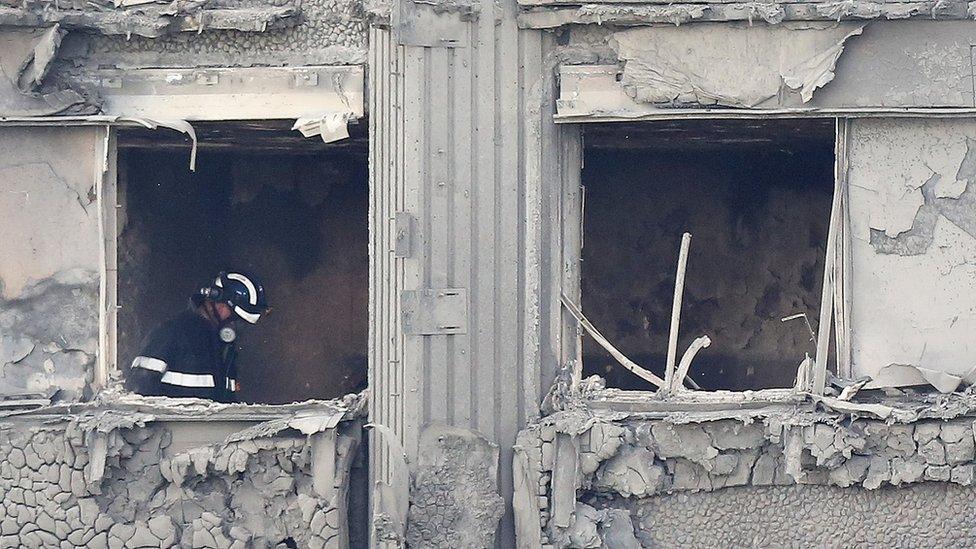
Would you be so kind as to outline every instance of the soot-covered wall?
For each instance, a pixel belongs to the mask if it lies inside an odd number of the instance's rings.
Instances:
[[[635,130],[598,128],[587,132],[583,180],[585,195],[582,283],[584,312],[619,349],[642,365],[662,374],[665,361],[678,251],[682,232],[692,233],[680,326],[679,357],[696,336],[709,335],[713,345],[699,353],[691,370],[693,378],[705,389],[748,389],[791,386],[805,351],[813,354],[814,346],[803,320],[784,323],[781,318],[804,311],[815,322],[819,309],[825,245],[833,182],[833,128],[818,123],[811,127],[794,123],[752,124],[743,128],[727,122],[684,127],[676,124],[657,132],[654,125]],[[584,362],[587,373],[605,376],[612,387],[651,388],[625,371],[589,338],[584,340]]]
[[[209,277],[225,268],[246,270],[261,277],[273,310],[255,326],[240,327],[238,362],[242,401],[280,403],[313,398],[330,398],[364,388],[366,376],[368,269],[367,244],[367,171],[365,155],[357,151],[303,155],[200,150],[195,173],[187,170],[186,153],[122,148],[119,157],[124,221],[119,240],[119,332],[120,364],[124,370],[138,352],[152,326],[186,307],[188,295]]]

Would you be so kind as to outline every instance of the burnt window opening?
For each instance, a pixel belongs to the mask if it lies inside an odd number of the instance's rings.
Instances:
[[[365,388],[367,375],[368,239],[368,162],[364,123],[349,127],[353,137],[333,144],[304,138],[281,123],[235,124],[195,124],[200,144],[194,173],[188,170],[189,144],[174,131],[124,130],[119,133],[118,168],[118,365],[125,374],[153,327],[188,307],[188,296],[222,268],[240,269],[260,276],[272,309],[255,327],[238,321],[238,396],[241,402],[275,404],[335,397]]]
[[[784,322],[782,318],[805,312],[815,329],[820,307],[825,251],[833,192],[835,127],[833,120],[777,120],[678,121],[586,125],[582,178],[585,194],[581,280],[583,312],[619,350],[658,376],[664,377],[676,267],[683,232],[693,234],[685,279],[677,357],[698,337],[708,335],[712,345],[698,353],[688,374],[703,390],[751,390],[793,386],[804,353],[815,354],[816,344],[802,319]],[[584,375],[601,375],[610,387],[647,390],[656,388],[623,368],[590,337],[583,338]]]

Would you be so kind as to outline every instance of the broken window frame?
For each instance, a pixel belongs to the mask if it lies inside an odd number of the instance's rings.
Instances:
[[[791,388],[768,388],[752,391],[699,391],[685,386],[675,373],[682,369],[675,364],[674,349],[669,349],[669,361],[664,380],[641,367],[612,347],[612,342],[602,341],[597,327],[588,324],[582,312],[581,273],[585,192],[581,180],[583,162],[582,125],[589,122],[606,122],[606,119],[567,119],[559,124],[576,128],[578,137],[564,140],[564,147],[575,154],[564,155],[564,174],[560,203],[560,219],[562,242],[562,277],[559,297],[562,332],[560,343],[562,367],[571,374],[571,383],[577,391],[582,381],[582,337],[592,336],[627,370],[659,387],[656,391],[617,391],[609,407],[616,409],[644,406],[631,401],[647,394],[676,395],[681,400],[703,400],[720,408],[725,404],[741,404],[744,397],[757,396],[759,401],[790,401],[803,394],[823,395],[825,390],[832,329],[836,351],[835,368],[839,376],[850,376],[850,222],[847,181],[848,117],[785,113],[737,112],[713,112],[700,112],[665,114],[647,118],[650,120],[696,120],[727,118],[759,120],[768,119],[828,117],[835,121],[835,138],[834,183],[827,239],[820,306],[816,328],[816,354],[799,364],[796,385]],[[684,372],[697,351],[708,344],[699,338],[689,347]],[[676,292],[672,320],[680,311],[680,296]]]

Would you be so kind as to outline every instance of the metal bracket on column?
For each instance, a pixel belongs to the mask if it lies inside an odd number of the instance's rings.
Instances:
[[[406,212],[396,212],[394,221],[395,225],[394,253],[394,257],[401,258],[406,258],[412,255],[414,224],[414,217],[410,214]]]
[[[468,315],[467,289],[424,289],[414,291],[406,290],[401,293],[402,324],[404,333],[408,335],[450,335],[467,333]]]

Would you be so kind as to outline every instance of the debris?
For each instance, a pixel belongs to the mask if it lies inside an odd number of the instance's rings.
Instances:
[[[29,93],[38,89],[49,71],[65,33],[56,23],[43,33],[37,41],[30,55],[25,61],[18,74],[17,84],[22,92]]]
[[[310,435],[323,432],[336,427],[345,415],[345,410],[329,414],[309,412],[300,412],[294,417],[288,421],[288,426],[299,431],[303,434]]]
[[[870,376],[862,376],[862,377],[846,385],[842,390],[838,398],[841,400],[850,401],[857,393],[857,392],[871,381]]]
[[[866,384],[866,388],[870,389],[886,387],[895,387],[930,384],[942,393],[950,393],[956,391],[963,382],[963,378],[949,373],[905,364],[890,364],[880,370],[873,380]]]
[[[814,91],[830,82],[834,77],[834,69],[838,60],[844,49],[846,41],[853,36],[860,35],[863,31],[864,25],[853,30],[841,39],[833,46],[821,52],[815,56],[785,72],[782,77],[785,84],[792,89],[800,91],[802,102],[807,104],[813,97]]]
[[[583,314],[577,306],[564,294],[561,299],[563,304],[571,314],[591,336],[600,345],[623,366],[636,375],[660,388],[666,386],[665,381],[654,374],[633,362],[611,344]]]
[[[672,391],[683,389],[683,380],[690,380],[688,373],[692,362],[700,350],[711,346],[711,339],[706,335],[695,339],[682,356],[676,374],[672,380]],[[697,384],[694,388],[698,389]]]
[[[872,415],[881,419],[885,419],[892,415],[895,411],[893,407],[881,404],[863,403],[857,403],[845,401],[835,397],[821,396],[814,396],[815,400],[821,402],[830,408],[839,412],[847,413],[866,414]]]
[[[189,163],[189,167],[190,171],[195,171],[197,148],[198,143],[196,134],[191,124],[185,120],[160,120],[140,119],[140,122],[152,129],[159,127],[168,128],[185,134],[191,141],[191,147]]]
[[[691,237],[690,233],[685,232],[682,236],[677,267],[671,315],[665,372],[665,387],[669,392],[674,385],[674,376],[681,307],[686,269]]]
[[[347,122],[355,116],[351,113],[341,112],[334,112],[325,114],[319,117],[307,118],[299,118],[290,129],[299,131],[305,138],[320,136],[325,143],[329,143],[345,139],[349,137]]]
[[[813,372],[815,363],[809,353],[805,353],[805,357],[798,366],[794,388],[799,392],[810,392],[812,388],[814,374]]]
[[[811,336],[810,341],[813,342],[816,340],[816,334],[809,320],[808,315],[804,312],[803,312],[781,318],[781,322],[786,322],[802,318],[806,325]]]

